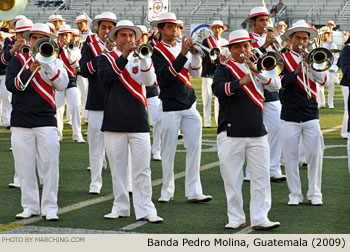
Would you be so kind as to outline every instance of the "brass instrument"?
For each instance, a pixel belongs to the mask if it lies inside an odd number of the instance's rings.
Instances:
[[[307,60],[307,64],[314,70],[320,72],[328,70],[332,65],[333,61],[333,55],[331,51],[327,49],[322,47],[320,47],[313,49],[308,55]]]
[[[27,43],[26,41],[19,49],[19,52],[22,53],[29,53],[30,51],[30,47]]]
[[[302,45],[298,45],[299,51],[299,53],[301,57],[301,64],[303,76],[303,82],[304,88],[306,91],[308,99],[311,99],[311,95],[310,86],[309,82],[308,77],[307,67],[304,66],[303,55]]]
[[[252,74],[247,62],[245,58],[245,56],[242,52],[242,54],[240,54],[240,56],[242,59],[244,63],[245,67],[248,72],[249,75],[256,90],[262,98],[264,101],[265,99],[263,92],[263,89],[260,87],[258,85],[255,80],[254,76]]]
[[[9,20],[13,19],[20,14],[24,12],[25,9],[27,4],[27,0],[1,0],[0,3],[0,14],[1,20]]]
[[[114,48],[115,47],[117,47],[116,43],[113,41],[109,39],[108,34],[105,34],[105,45],[107,52],[112,52],[113,50],[113,47],[112,49],[112,50],[108,50],[106,46],[108,43],[112,44]]]
[[[140,59],[147,59],[151,57],[153,52],[153,47],[151,45],[147,44],[141,44],[141,45],[137,47],[137,45],[134,46],[134,52],[133,56],[136,57],[138,57]]]
[[[271,52],[267,52],[264,54],[258,59],[257,68],[261,75],[267,78],[273,78],[279,75],[283,70],[284,66],[284,62],[282,57],[279,53],[270,51]]]
[[[205,57],[205,52],[207,52],[208,53],[210,58],[212,61],[216,60],[219,56],[221,52],[219,48],[216,47],[211,49],[202,45],[202,41],[206,38],[211,36],[211,31],[207,32],[204,30],[201,31],[193,34],[192,38],[193,42],[193,47],[190,51],[191,53],[196,55],[197,54],[203,58]]]
[[[20,87],[21,87],[24,91],[38,70],[40,68],[38,67],[34,70],[29,78],[25,84],[23,84],[22,79],[21,81],[20,76],[24,70],[27,66],[30,60],[33,59],[37,60],[42,64],[47,64],[51,63],[57,59],[57,55],[59,48],[56,42],[49,38],[45,37],[40,39],[35,43],[32,56],[28,58],[28,59],[23,66],[17,75]]]
[[[67,43],[68,44],[64,47],[68,50],[71,51],[76,47],[76,43],[74,42],[71,42]]]

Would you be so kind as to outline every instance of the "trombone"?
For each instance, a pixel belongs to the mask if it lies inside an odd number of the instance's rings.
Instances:
[[[309,99],[311,99],[311,94],[309,81],[308,76],[307,67],[304,66],[303,54],[302,45],[298,45],[299,51],[299,53],[301,57],[301,64],[303,76],[303,82],[304,88],[306,91],[308,100]]]
[[[255,80],[254,76],[252,74],[247,62],[245,58],[245,56],[242,52],[239,56],[241,57],[244,63],[246,70],[247,70],[249,75],[256,90],[262,98],[264,100],[265,100],[264,93],[263,95],[263,90],[259,87]]]
[[[35,75],[39,68],[39,66],[34,70],[29,78],[25,84],[23,84],[22,79],[21,81],[20,76],[25,69],[28,65],[28,64],[31,59],[35,59],[37,60],[42,64],[47,64],[51,63],[56,60],[59,48],[56,42],[49,38],[45,37],[40,39],[34,44],[33,53],[28,59],[23,66],[17,75],[17,78],[19,82],[19,85],[24,91],[28,85]]]
[[[258,60],[257,64],[257,68],[261,75],[267,78],[273,78],[277,76],[282,72],[284,67],[284,63],[283,59],[280,54],[276,52],[271,51],[263,54]]]

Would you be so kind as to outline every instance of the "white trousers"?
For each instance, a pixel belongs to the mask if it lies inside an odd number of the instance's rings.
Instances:
[[[58,209],[57,203],[59,172],[59,154],[60,148],[58,140],[57,131],[57,127],[44,127],[30,128],[12,127],[11,141],[13,154],[20,180],[21,190],[21,204],[24,211],[27,211],[33,214],[40,214],[44,215],[57,213]],[[42,161],[43,181],[43,186],[41,204],[41,209],[40,204],[38,184],[36,174],[36,154],[38,154],[41,161]]]
[[[89,147],[89,158],[91,177],[90,190],[95,190],[99,191],[102,186],[102,172],[103,162],[105,154],[104,143],[104,134],[101,130],[103,119],[103,111],[98,111],[88,110],[88,122],[89,120],[88,129],[88,136],[87,136]]]
[[[110,166],[112,178],[114,199],[112,212],[121,216],[130,216],[130,202],[128,188],[128,178],[129,174],[128,169],[129,146],[130,148],[132,162],[131,166],[132,172],[133,202],[136,218],[139,219],[151,214],[156,216],[157,212],[152,200],[151,170],[150,167],[150,156],[151,152],[150,137],[149,133],[128,133],[104,132],[104,138],[105,146]]]
[[[218,151],[218,155],[220,163],[220,169],[224,184],[227,201],[227,211],[229,223],[235,225],[241,224],[246,222],[246,217],[243,208],[242,188],[243,178],[243,165],[246,159],[251,171],[250,192],[251,197],[250,202],[250,218],[252,227],[268,221],[268,215],[271,205],[271,191],[270,184],[269,161],[269,146],[267,136],[250,138],[250,137],[241,138],[239,137],[228,137],[226,131],[219,133],[217,139]]]
[[[179,128],[181,127],[184,138],[184,143],[186,150],[186,164],[185,187],[185,196],[188,197],[194,196],[202,193],[202,188],[200,180],[200,170],[201,148],[202,126],[202,122],[201,117],[196,108],[196,103],[194,103],[190,109],[179,111],[161,112],[161,128],[162,162],[163,183],[161,191],[161,196],[166,197],[173,196],[175,191],[174,170],[174,163],[178,139]]]
[[[329,108],[333,108],[334,106],[333,100],[335,88],[335,84],[338,83],[339,83],[339,73],[329,72],[329,80],[327,81],[328,87],[328,106]]]
[[[280,121],[281,105],[280,101],[274,101],[272,102],[268,102],[264,103],[263,116],[263,121],[265,126],[268,133],[268,140],[270,151],[270,177],[281,175],[282,173],[280,166],[281,155],[280,132]],[[246,170],[247,178],[250,178],[250,172],[249,165],[247,165]]]
[[[317,86],[317,98],[318,108],[321,108],[326,106],[325,101],[324,86],[319,85],[318,83]]]
[[[289,197],[290,201],[296,201],[303,202],[303,196],[301,186],[298,163],[299,163],[299,144],[300,136],[302,136],[305,149],[305,158],[308,165],[308,186],[307,199],[311,200],[313,199],[317,200],[318,199],[322,200],[321,187],[324,144],[323,138],[319,123],[319,120],[312,120],[300,123],[292,122],[281,120],[281,141],[284,157],[288,188],[290,192]]]
[[[160,112],[161,114],[160,100],[157,96],[153,96],[155,97],[147,98],[147,104],[150,121],[153,127],[153,141],[151,150],[153,155],[160,155],[161,151],[161,147],[160,128]]]
[[[343,95],[344,103],[344,113],[342,126],[341,131],[341,135],[343,138],[347,138],[348,136],[347,130],[348,128],[348,117],[349,119],[348,110],[348,105],[349,87],[347,86],[341,86],[341,90]]]
[[[213,78],[202,77],[202,91],[203,111],[203,116],[204,126],[207,127],[211,127],[211,121],[212,101],[212,89],[211,87],[213,82]]]
[[[81,103],[80,101],[81,106],[81,110],[82,118],[87,118],[87,110],[85,110],[86,100],[87,100],[88,86],[88,79],[81,76],[82,75],[77,75],[77,85],[79,92],[80,96],[79,96]]]
[[[0,107],[1,111],[0,116],[1,114],[0,121],[0,126],[10,126],[10,119],[12,108],[11,101],[12,95],[7,89],[5,83],[6,75],[0,75],[0,99],[2,106]]]
[[[56,91],[56,105],[57,109],[56,112],[58,135],[61,140],[63,139],[63,117],[64,113],[65,103],[67,103],[67,111],[71,116],[72,127],[73,135],[73,139],[82,138],[81,131],[81,126],[80,103],[78,90],[75,86],[61,91]]]

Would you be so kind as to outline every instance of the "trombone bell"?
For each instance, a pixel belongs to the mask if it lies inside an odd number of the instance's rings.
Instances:
[[[328,70],[332,65],[333,61],[333,54],[329,50],[325,48],[320,47],[312,50],[309,54],[307,58],[307,64],[314,70],[320,72]]]
[[[1,0],[0,3],[0,14],[1,20],[9,20],[13,19],[20,14],[24,12],[25,9],[27,4],[27,0]]]
[[[57,53],[59,49],[57,43],[53,40],[49,38],[42,38],[36,42],[34,46],[33,53],[35,55],[35,59],[37,59],[40,63],[47,64],[48,64],[56,60],[57,56],[56,51]]]
[[[273,52],[271,51],[264,54],[258,59],[257,66],[258,71],[265,77],[268,78],[273,78],[277,76],[283,71],[284,65],[283,59],[279,53]]]

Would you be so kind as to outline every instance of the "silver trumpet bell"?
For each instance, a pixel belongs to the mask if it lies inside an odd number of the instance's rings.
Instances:
[[[19,48],[19,52],[22,53],[29,53],[30,51],[30,46],[28,44],[24,44]]]
[[[151,45],[147,44],[142,44],[135,50],[134,51],[134,57],[137,57],[141,59],[147,59],[151,57],[153,52],[153,47]]]
[[[257,66],[258,71],[265,77],[268,78],[273,78],[277,76],[282,72],[284,67],[284,63],[283,59],[280,54],[276,52],[271,51],[266,53],[265,53],[258,59]]]
[[[314,70],[320,72],[328,70],[332,65],[333,61],[333,55],[331,51],[327,49],[322,47],[320,47],[313,49],[308,55],[307,60],[307,64]]]

